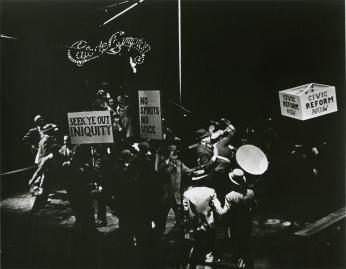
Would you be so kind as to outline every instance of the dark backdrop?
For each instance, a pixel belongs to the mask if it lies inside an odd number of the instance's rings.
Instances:
[[[115,95],[123,90],[134,91],[141,89],[158,89],[162,91],[165,102],[164,109],[166,116],[179,135],[191,140],[192,131],[205,125],[205,120],[226,116],[242,127],[248,124],[257,125],[268,115],[272,117],[283,143],[296,143],[304,141],[315,143],[327,140],[336,144],[338,149],[333,152],[334,160],[325,164],[336,171],[344,178],[344,94],[345,82],[344,1],[182,1],[182,105],[193,112],[184,119],[183,113],[166,100],[179,101],[178,79],[178,54],[177,1],[153,1],[147,0],[103,28],[98,25],[126,6],[119,6],[106,12],[98,9],[117,1],[89,1],[85,0],[63,1],[15,1],[4,0],[1,9],[1,33],[20,38],[16,40],[2,38],[1,83],[1,172],[32,165],[32,157],[21,141],[23,135],[33,124],[33,117],[37,114],[44,114],[49,121],[58,123],[63,131],[66,127],[66,112],[85,110],[89,106],[101,82],[108,81],[111,86],[111,93]],[[124,30],[129,36],[143,37],[152,47],[143,64],[138,67],[138,74],[132,74],[127,57],[107,55],[78,67],[68,60],[66,47],[78,40],[84,39],[90,42],[108,39],[112,32]],[[339,112],[303,122],[280,116],[278,91],[311,82],[335,85]]]

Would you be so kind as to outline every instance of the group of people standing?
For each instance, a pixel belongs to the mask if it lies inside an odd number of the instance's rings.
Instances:
[[[63,146],[59,145],[56,124],[47,124],[42,116],[36,116],[34,120],[36,127],[32,129],[24,136],[23,141],[36,151],[35,160],[37,168],[29,183],[33,194],[37,197],[33,207],[33,213],[46,204],[51,182],[58,182],[65,187],[76,219],[75,226],[81,231],[87,233],[99,226],[107,225],[106,211],[107,205],[119,219],[120,240],[124,253],[136,245],[141,250],[143,261],[147,265],[156,260],[150,253],[157,242],[164,239],[168,214],[171,208],[175,214],[176,228],[182,241],[186,240],[192,243],[189,254],[189,264],[194,266],[202,262],[213,262],[218,254],[215,247],[216,227],[223,227],[231,239],[237,267],[248,267],[252,265],[249,248],[252,223],[251,218],[255,203],[254,192],[246,178],[246,174],[235,162],[235,148],[231,143],[237,129],[228,122],[224,130],[200,129],[196,131],[196,167],[190,168],[184,164],[179,155],[179,148],[173,136],[167,135],[159,145],[146,140],[134,145],[133,118],[126,96],[118,96],[116,105],[106,90],[99,90],[95,101],[92,105],[92,110],[107,110],[111,111],[114,138],[115,144],[71,145],[68,135],[64,135]],[[97,202],[97,220],[95,221],[95,211],[93,203],[95,195]]]

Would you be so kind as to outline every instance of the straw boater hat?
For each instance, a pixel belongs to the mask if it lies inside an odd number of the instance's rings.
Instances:
[[[242,185],[246,185],[246,179],[244,173],[244,171],[240,169],[237,168],[235,169],[229,173],[229,177],[232,183],[239,186]]]

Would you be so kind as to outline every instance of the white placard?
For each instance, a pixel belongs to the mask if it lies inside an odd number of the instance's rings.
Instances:
[[[301,120],[305,120],[317,117],[337,111],[337,106],[335,88],[334,86],[325,85],[314,83],[308,84],[285,90],[279,92],[280,105],[281,109],[281,115],[294,118]]]
[[[78,112],[68,113],[68,117],[69,131],[71,139],[71,144],[81,144],[104,143],[113,143],[113,137],[111,120],[110,111],[107,110],[103,111],[98,111]]]
[[[160,91],[138,91],[139,105],[139,110],[140,132],[140,138],[148,138],[153,139],[162,140],[162,131],[161,110],[160,95]]]

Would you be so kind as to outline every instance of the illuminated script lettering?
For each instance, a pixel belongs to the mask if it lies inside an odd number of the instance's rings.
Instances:
[[[145,54],[151,49],[150,45],[145,42],[142,38],[128,37],[124,36],[125,32],[121,31],[115,33],[109,38],[108,42],[101,41],[95,46],[89,45],[87,41],[81,40],[74,43],[68,50],[67,54],[70,61],[74,63],[78,66],[82,66],[83,64],[99,57],[104,54],[116,55],[120,55],[125,52],[131,53],[132,61],[136,64],[141,64],[144,62]]]

